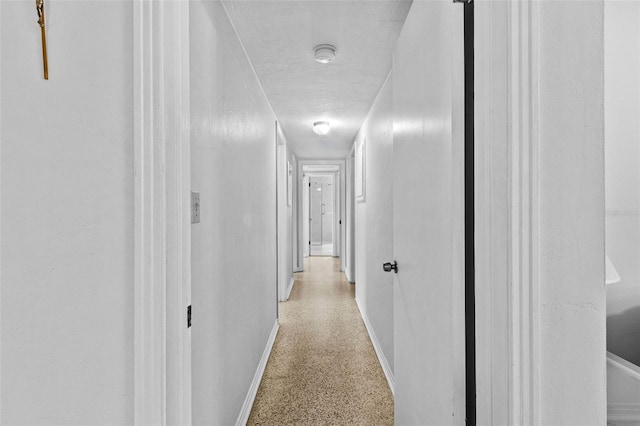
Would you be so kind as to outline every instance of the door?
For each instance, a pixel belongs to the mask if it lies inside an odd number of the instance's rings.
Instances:
[[[462,6],[447,2],[413,2],[397,46],[393,67],[394,112],[393,191],[394,251],[398,270],[394,275],[395,397],[395,422],[400,425],[448,425],[465,423],[464,400],[465,383],[464,308],[464,188],[462,179],[464,171],[464,66]]]

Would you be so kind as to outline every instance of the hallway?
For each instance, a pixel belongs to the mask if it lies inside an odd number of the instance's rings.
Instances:
[[[227,0],[69,1],[0,1],[0,425],[229,426],[266,425],[524,425],[593,426],[640,420],[640,322],[640,0],[608,1]]]
[[[280,304],[280,328],[249,419],[248,425],[281,424],[360,424],[393,425],[393,397],[390,391],[354,299],[356,287],[349,283],[340,269],[340,259],[329,257],[310,257],[305,259],[305,272],[298,273],[289,300]]]

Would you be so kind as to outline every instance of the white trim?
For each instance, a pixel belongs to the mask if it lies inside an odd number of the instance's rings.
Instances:
[[[389,364],[380,345],[374,330],[369,320],[365,310],[363,310],[360,303],[357,298],[355,300],[368,333],[378,359],[388,384],[392,394],[395,396],[395,383],[393,373]]]
[[[277,278],[278,302],[287,300],[287,282],[286,278],[289,272],[287,269],[288,252],[287,229],[287,214],[288,208],[286,199],[287,195],[286,157],[287,143],[278,121],[275,122],[276,130],[275,134],[276,140],[276,213],[277,263]]]
[[[236,426],[244,426],[247,422],[260,384],[270,355],[278,332],[279,326],[278,321],[276,320],[273,327],[267,342],[261,359],[256,370],[253,380],[250,386],[244,402],[236,421]]]
[[[344,272],[347,279],[350,283],[354,283],[354,282],[351,278],[349,273],[349,269],[351,268],[347,267]]]
[[[190,300],[190,231],[189,198],[190,176],[189,125],[189,73],[188,2],[184,0],[169,2],[140,1],[133,1],[134,123],[134,297],[134,424],[141,425],[191,424],[191,407],[190,332],[186,327],[186,305]],[[167,393],[168,385],[175,392]]]
[[[537,0],[524,0],[520,2],[478,2],[475,7],[476,81],[475,130],[476,142],[476,336],[477,404],[478,424],[517,424],[536,425],[540,424],[539,317],[539,246],[538,145],[537,125],[538,119],[538,66],[539,6]]]
[[[346,233],[344,232],[345,226],[346,193],[345,164],[345,160],[317,159],[319,160],[298,159],[297,168],[298,196],[298,200],[304,200],[303,194],[304,188],[304,176],[303,167],[306,165],[335,165],[339,166],[339,173],[340,182],[336,186],[340,192],[340,206],[339,211],[340,217],[337,219],[343,221],[343,225],[339,227],[337,231],[339,235],[335,239],[341,243],[337,255],[341,260],[341,271],[345,270],[345,255]],[[297,272],[302,272],[304,268],[304,246],[308,244],[308,241],[304,241],[304,231],[303,227],[304,217],[303,202],[299,202],[297,206],[298,224],[298,259],[300,270]]]
[[[607,407],[607,421],[622,421],[626,422],[635,421],[640,421],[640,403],[610,403]]]
[[[293,277],[291,277],[286,293],[286,299],[284,300],[288,300],[289,298],[295,282],[295,278]]]
[[[134,425],[165,424],[165,391],[166,387],[164,362],[165,344],[164,324],[166,320],[164,258],[164,233],[159,231],[164,225],[164,203],[157,202],[164,186],[163,173],[156,165],[163,161],[164,153],[161,144],[154,144],[154,80],[156,70],[154,66],[154,33],[152,25],[156,4],[152,2],[137,1],[133,3],[134,41],[134,165],[135,202],[134,237],[134,299]]]
[[[539,288],[539,207],[538,162],[538,69],[538,3],[529,1],[516,4],[509,3],[511,40],[510,45],[510,113],[509,120],[511,132],[508,145],[511,149],[510,168],[511,193],[509,202],[510,214],[510,279],[512,292],[510,302],[512,368],[511,373],[511,384],[513,391],[509,405],[512,424],[540,424],[539,403]]]

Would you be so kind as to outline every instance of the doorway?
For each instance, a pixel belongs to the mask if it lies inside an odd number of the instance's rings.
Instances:
[[[310,176],[308,187],[309,195],[309,217],[308,217],[310,233],[309,244],[309,256],[334,256],[334,230],[335,180],[333,174]]]
[[[345,234],[343,230],[346,223],[345,219],[345,187],[346,183],[344,170],[345,164],[344,160],[299,160],[298,165],[298,201],[297,205],[298,247],[298,272],[304,271],[304,259],[310,256],[331,256],[340,258],[340,270],[344,271]]]

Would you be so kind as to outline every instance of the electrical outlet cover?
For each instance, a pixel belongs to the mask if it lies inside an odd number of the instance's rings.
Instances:
[[[191,191],[191,223],[199,223],[200,221],[200,196],[199,192]]]

